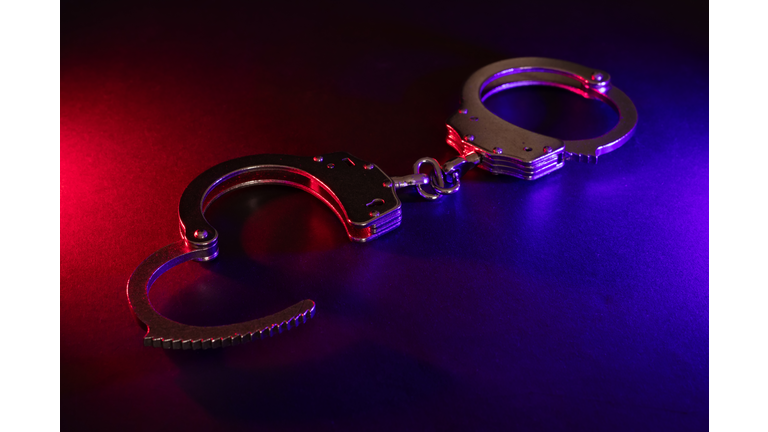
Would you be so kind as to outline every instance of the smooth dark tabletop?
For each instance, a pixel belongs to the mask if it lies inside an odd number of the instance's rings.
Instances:
[[[575,430],[594,431],[705,430],[708,425],[708,228],[708,9],[672,9],[666,3],[461,2],[440,6],[386,2],[338,5],[267,2],[176,4],[63,2],[61,12],[61,423],[64,430]],[[133,317],[126,298],[126,281],[139,262],[178,237],[178,201],[187,184],[207,168],[229,159],[263,152],[308,156],[343,150],[379,166],[390,175],[407,175],[418,157],[431,156],[443,162],[456,155],[445,143],[445,121],[458,106],[463,81],[475,70],[494,61],[523,56],[559,58],[607,71],[638,108],[639,121],[635,137],[594,165],[572,163],[532,183],[475,169],[464,177],[460,192],[431,203],[403,190],[401,227],[367,244],[350,243],[339,220],[322,202],[302,191],[274,186],[241,189],[215,202],[206,215],[220,233],[221,255],[211,263],[187,262],[158,279],[149,298],[169,318],[191,324],[218,325],[258,318],[307,298],[317,302],[317,315],[305,325],[269,339],[220,350],[172,351],[143,347],[144,331]],[[493,112],[519,125],[566,139],[600,135],[617,119],[607,107],[560,90],[524,88],[501,93],[486,102]]]

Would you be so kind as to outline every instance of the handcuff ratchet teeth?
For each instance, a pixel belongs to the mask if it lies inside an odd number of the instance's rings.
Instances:
[[[480,69],[471,75],[464,85],[461,108],[449,118],[447,142],[462,155],[478,152],[483,157],[480,167],[495,174],[504,174],[527,180],[533,180],[550,173],[562,167],[564,159],[569,159],[596,164],[598,156],[617,149],[632,137],[637,123],[637,113],[634,105],[627,95],[611,84],[611,78],[608,73],[561,60],[541,58],[515,58],[494,63]],[[592,139],[564,141],[526,130],[503,120],[489,111],[483,104],[488,97],[503,90],[530,85],[553,86],[571,91],[586,98],[601,100],[613,108],[619,115],[619,122],[606,134]]]
[[[218,233],[203,215],[211,203],[228,192],[253,185],[286,185],[309,192],[330,207],[343,223],[351,240],[363,242],[373,239],[397,227],[401,221],[401,205],[390,178],[376,166],[346,153],[339,152],[312,158],[286,155],[263,154],[238,158],[216,165],[195,178],[183,192],[179,206],[179,225],[182,239],[161,249],[141,263],[129,279],[127,289],[129,302],[137,318],[148,327],[143,343],[148,346],[178,349],[201,349],[222,347],[274,335],[298,325],[314,315],[315,305],[312,300],[305,300],[270,316],[234,325],[206,327],[185,325],[166,318],[153,308],[148,297],[152,283],[167,270],[189,260],[208,261],[218,256]]]
[[[202,173],[189,184],[183,193],[179,205],[180,240],[157,251],[142,262],[128,279],[127,292],[129,303],[135,315],[147,328],[144,345],[169,349],[207,349],[234,345],[277,334],[296,326],[314,316],[315,303],[309,298],[269,316],[241,323],[221,326],[192,326],[170,320],[155,310],[149,300],[149,292],[154,281],[172,267],[191,260],[207,261],[218,257],[218,232],[205,218],[205,212],[212,202],[230,191],[256,185],[286,185],[306,191],[327,204],[342,222],[350,239],[359,242],[372,240],[398,227],[402,221],[401,204],[395,190],[415,186],[422,197],[433,200],[459,191],[461,175],[476,166],[495,174],[504,174],[532,181],[562,167],[565,159],[595,163],[598,156],[613,151],[630,139],[637,122],[637,113],[631,100],[611,83],[607,73],[564,61],[544,58],[517,58],[494,63],[478,70],[465,83],[461,108],[448,119],[446,142],[459,152],[459,156],[443,164],[432,158],[422,158],[415,162],[413,174],[391,178],[375,165],[343,152],[311,157],[265,154],[242,157],[221,163]],[[545,85],[563,88],[585,97],[607,102],[619,115],[618,124],[606,134],[593,139],[565,141],[528,131],[502,120],[484,107],[483,101],[495,92],[526,85]],[[420,172],[425,163],[434,168],[429,175]]]

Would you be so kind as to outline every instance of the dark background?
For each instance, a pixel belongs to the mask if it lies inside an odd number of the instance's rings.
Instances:
[[[469,2],[435,5],[388,2],[327,5],[288,3],[61,3],[61,423],[64,430],[706,430],[708,418],[708,9],[667,3]],[[186,185],[206,168],[234,157],[268,152],[310,156],[342,150],[377,164],[390,175],[406,175],[418,157],[453,158],[454,152],[445,143],[445,120],[457,107],[463,81],[475,70],[493,61],[522,56],[554,57],[605,70],[637,106],[640,119],[635,137],[595,165],[573,163],[537,181],[528,182],[475,170],[465,176],[460,193],[431,203],[403,191],[403,225],[368,245],[349,242],[339,221],[320,201],[298,190],[269,187],[240,190],[216,202],[207,215],[221,235],[221,256],[211,263],[186,263],[161,276],[150,295],[154,305],[168,317],[192,324],[225,324],[267,315],[307,297],[317,301],[317,315],[308,324],[273,338],[223,350],[175,352],[142,347],[143,332],[129,310],[124,287],[133,269],[155,250],[178,239],[177,204]],[[525,89],[506,91],[487,103],[499,115],[526,127],[563,138],[582,138],[606,131],[616,119],[604,106],[560,90]]]

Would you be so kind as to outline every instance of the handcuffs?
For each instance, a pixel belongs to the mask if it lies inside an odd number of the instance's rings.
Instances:
[[[475,166],[495,174],[503,174],[532,181],[562,167],[566,159],[596,164],[598,156],[615,150],[631,138],[637,123],[637,113],[634,105],[624,92],[613,86],[608,73],[561,60],[528,57],[504,60],[486,66],[473,73],[464,84],[461,107],[447,121],[447,143],[459,152],[459,156],[443,164],[432,158],[422,158],[415,162],[413,175],[389,176],[376,165],[342,152],[310,157],[270,154],[262,154],[237,158],[219,164],[202,173],[187,186],[179,202],[179,222],[181,239],[153,253],[136,268],[127,283],[127,297],[136,318],[147,327],[143,345],[171,349],[204,349],[224,347],[274,335],[299,325],[315,314],[315,302],[307,299],[269,316],[241,323],[221,326],[195,326],[178,323],[163,316],[153,308],[148,295],[154,281],[172,267],[191,260],[208,261],[218,256],[218,232],[206,221],[205,212],[211,203],[228,192],[253,185],[284,185],[304,190],[324,202],[342,222],[350,239],[359,242],[370,241],[398,227],[402,220],[401,204],[396,190],[413,186],[423,198],[434,200],[459,190],[461,176]],[[598,99],[610,105],[618,114],[618,123],[608,132],[597,138],[565,141],[528,131],[505,121],[489,111],[482,102],[495,93],[511,88],[529,85],[542,85],[563,88],[589,99]],[[423,164],[430,164],[434,170],[428,175],[420,172]]]

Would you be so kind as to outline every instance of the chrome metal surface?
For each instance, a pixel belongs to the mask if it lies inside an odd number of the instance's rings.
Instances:
[[[413,186],[420,185],[424,185],[430,183],[429,177],[425,174],[419,173],[403,176],[395,176],[391,177],[392,180],[396,189]]]
[[[445,163],[442,168],[444,173],[452,178],[455,173],[459,178],[465,174],[469,170],[478,165],[481,159],[477,153],[471,153],[463,157],[457,157]]]
[[[637,123],[637,113],[634,104],[623,92],[611,84],[611,78],[608,73],[561,60],[529,57],[504,60],[484,67],[475,72],[464,85],[462,106],[447,122],[448,131],[446,141],[462,155],[477,153],[483,158],[480,167],[493,173],[505,174],[524,179],[533,180],[562,167],[565,159],[596,163],[598,156],[615,150],[631,138]],[[510,88],[530,85],[543,85],[563,88],[587,98],[600,100],[611,106],[620,116],[616,126],[604,135],[592,139],[563,141],[526,130],[505,121],[489,111],[483,104],[484,100],[493,94]]]
[[[203,216],[211,203],[229,191],[253,185],[276,184],[298,188],[312,194],[330,207],[342,222],[350,239],[359,242],[371,240],[399,226],[402,216],[396,189],[414,186],[422,197],[432,200],[459,191],[461,176],[477,165],[493,173],[500,173],[531,180],[561,168],[565,157],[595,163],[598,156],[616,149],[631,137],[637,121],[635,107],[625,94],[610,84],[611,77],[606,73],[563,61],[539,58],[518,58],[495,63],[476,71],[465,84],[461,109],[448,120],[448,141],[461,155],[441,165],[436,159],[427,157],[415,161],[411,175],[390,178],[375,165],[341,152],[312,157],[266,154],[242,157],[216,165],[195,178],[183,192],[179,205],[179,224],[182,239],[161,249],[142,262],[129,279],[127,289],[129,302],[137,318],[148,327],[144,345],[172,349],[202,349],[222,347],[274,335],[305,321],[314,314],[315,306],[313,300],[305,300],[270,316],[238,324],[212,327],[200,327],[181,324],[162,316],[151,305],[148,294],[154,280],[170,268],[189,260],[208,261],[218,256],[218,233]],[[494,93],[512,87],[538,84],[564,88],[588,98],[598,99],[610,104],[619,114],[619,123],[605,135],[590,140],[564,141],[531,132],[506,122],[493,114],[483,106],[483,100]],[[429,175],[420,172],[425,163],[434,168]],[[424,189],[428,184],[434,192]]]
[[[224,162],[209,169],[192,181],[183,193],[179,205],[180,230],[183,238],[196,247],[205,247],[217,243],[218,233],[205,219],[204,212],[212,202],[227,192],[247,186],[275,184],[293,187],[309,192],[331,208],[344,225],[350,239],[359,242],[371,240],[399,226],[401,219],[401,205],[393,186],[383,186],[392,180],[377,167],[347,153],[337,152],[311,158],[287,155],[264,154],[243,157]],[[204,239],[193,236],[196,231],[205,231],[210,234]],[[370,216],[373,210],[379,211],[379,216]]]
[[[438,188],[445,189],[445,182],[442,168],[437,160],[433,158],[426,157],[420,159],[415,162],[413,168],[415,174],[419,174],[421,166],[425,163],[429,163],[434,168],[433,174],[430,178],[433,185],[437,193],[430,193],[424,190],[422,184],[416,185],[418,193],[424,198],[432,200],[438,199],[441,195],[439,192]]]
[[[442,166],[433,158],[426,157],[418,160],[414,163],[414,174],[405,176],[393,177],[395,188],[400,188],[412,186],[416,186],[419,194],[426,199],[435,200],[446,194],[451,194],[457,192],[460,187],[460,177],[467,171],[477,165],[480,161],[480,157],[477,154],[473,153],[462,157],[458,157],[447,162]],[[427,175],[420,172],[421,166],[426,163],[430,164],[433,168],[431,175]],[[436,193],[428,192],[422,187],[429,184]]]
[[[135,315],[147,328],[143,345],[168,349],[208,349],[240,344],[280,333],[304,323],[308,317],[314,316],[315,304],[312,300],[304,300],[275,314],[250,321],[231,325],[205,327],[182,324],[164,317],[153,308],[148,297],[152,284],[158,277],[171,268],[189,260],[215,257],[215,246],[197,248],[182,239],[157,251],[140,264],[130,277],[127,286],[127,292],[129,303]]]
[[[173,321],[163,316],[152,307],[148,295],[153,282],[168,269],[190,260],[205,261],[213,259],[218,255],[218,233],[205,218],[205,211],[213,201],[230,191],[254,185],[275,184],[290,186],[309,192],[329,206],[342,221],[351,240],[362,242],[373,239],[399,226],[401,219],[401,206],[391,179],[377,167],[348,154],[339,152],[313,157],[315,158],[268,154],[243,157],[224,162],[209,169],[193,180],[183,192],[179,206],[180,231],[182,239],[157,251],[138,266],[128,281],[127,292],[129,303],[136,316],[148,329],[144,339],[145,345],[170,349],[202,349],[222,347],[274,335],[306,321],[307,316],[313,316],[316,304],[311,300],[305,300],[272,315],[243,323],[212,327],[191,326]]]

